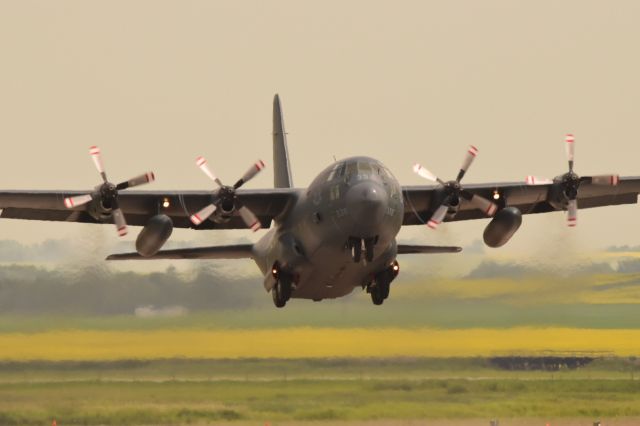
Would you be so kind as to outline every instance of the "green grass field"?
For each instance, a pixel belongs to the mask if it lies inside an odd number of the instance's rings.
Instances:
[[[495,418],[566,419],[640,419],[640,381],[632,380],[638,367],[629,361],[620,359],[597,361],[582,369],[548,372],[498,370],[483,359],[258,360],[186,361],[182,360],[138,361],[107,363],[0,363],[0,425],[42,425],[57,419],[60,425],[103,425],[250,424],[315,422],[367,422],[420,419],[486,419]]]

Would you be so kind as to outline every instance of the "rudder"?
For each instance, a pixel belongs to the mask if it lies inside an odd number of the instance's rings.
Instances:
[[[273,156],[274,178],[274,184],[275,188],[289,188],[293,187],[288,152],[282,109],[280,99],[278,94],[274,95],[273,110]]]

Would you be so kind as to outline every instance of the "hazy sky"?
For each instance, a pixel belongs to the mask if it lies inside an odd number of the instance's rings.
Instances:
[[[577,135],[576,171],[583,174],[617,172],[623,175],[639,175],[640,60],[638,56],[640,1],[617,1],[301,1],[20,1],[0,1],[0,140],[4,148],[0,161],[0,187],[23,189],[84,189],[100,182],[88,155],[89,145],[100,145],[109,175],[116,182],[152,168],[159,180],[147,189],[207,189],[211,185],[194,164],[195,156],[204,155],[224,181],[233,182],[257,157],[271,162],[271,101],[277,91],[283,99],[295,184],[303,187],[336,156],[369,155],[384,161],[404,185],[424,183],[410,171],[417,160],[444,178],[454,178],[468,144],[475,144],[481,152],[466,178],[467,182],[521,181],[528,173],[551,177],[566,171],[563,137],[568,131]],[[508,249],[548,253],[550,247],[581,248],[640,243],[640,205],[579,212],[579,228],[567,231],[563,213],[527,217]],[[36,241],[40,239],[103,234],[90,225],[48,224],[7,220],[0,222],[0,237]],[[435,233],[421,226],[400,235],[427,242],[466,244],[481,237],[485,220],[447,225]],[[211,232],[181,231],[176,238],[220,242]],[[269,169],[250,186],[272,187],[272,173]],[[105,238],[116,240],[115,231],[107,227]]]

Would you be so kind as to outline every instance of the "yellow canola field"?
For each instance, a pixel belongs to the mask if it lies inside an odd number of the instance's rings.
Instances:
[[[524,327],[505,329],[465,329],[455,330],[382,328],[375,329],[298,328],[254,330],[194,330],[120,331],[63,331],[23,334],[17,333],[0,334],[0,360],[101,360],[179,358],[308,358],[331,357],[456,357],[537,354],[549,352],[571,354],[582,353],[606,353],[624,356],[640,355],[640,330],[617,330]]]

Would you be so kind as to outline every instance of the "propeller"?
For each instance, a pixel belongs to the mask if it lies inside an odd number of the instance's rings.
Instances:
[[[247,182],[256,176],[259,172],[265,168],[265,164],[261,159],[253,164],[233,186],[225,186],[209,167],[207,160],[203,157],[196,158],[196,164],[202,171],[207,176],[217,185],[218,189],[211,203],[207,205],[189,218],[194,225],[199,225],[207,219],[219,208],[230,214],[233,210],[237,208],[238,214],[249,228],[255,232],[261,228],[261,223],[257,216],[248,208],[242,204],[236,195],[236,190],[243,186]]]
[[[551,184],[558,185],[566,200],[567,220],[568,227],[575,227],[577,223],[577,198],[580,185],[585,181],[594,185],[609,186],[616,186],[619,182],[619,176],[616,174],[600,175],[580,177],[574,171],[575,141],[574,135],[568,133],[565,137],[565,145],[569,171],[553,180],[535,176],[527,176],[525,180],[527,185],[547,185]]]
[[[474,146],[470,146],[465,156],[461,167],[455,180],[446,182],[419,164],[414,165],[413,171],[420,176],[428,180],[439,183],[444,189],[445,195],[441,205],[437,208],[426,225],[434,230],[443,221],[449,209],[453,207],[457,207],[461,201],[467,202],[475,208],[481,210],[489,217],[493,216],[497,212],[498,207],[495,203],[481,196],[468,191],[463,188],[460,183],[478,153],[478,149]]]
[[[100,148],[96,146],[92,146],[89,150],[92,159],[103,181],[103,183],[97,187],[97,192],[64,198],[64,203],[65,207],[70,209],[84,205],[92,201],[95,197],[99,197],[103,206],[111,210],[111,215],[119,235],[123,236],[127,234],[127,226],[125,218],[117,199],[118,191],[148,183],[155,180],[154,172],[148,172],[127,180],[115,185],[108,181],[104,166],[102,159]]]

